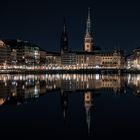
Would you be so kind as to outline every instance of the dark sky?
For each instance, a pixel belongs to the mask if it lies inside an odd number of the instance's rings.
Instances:
[[[116,46],[127,50],[128,51],[140,46],[140,2],[135,0],[131,1],[129,0],[125,1],[121,0],[81,0],[83,1],[75,0],[44,0],[46,1],[38,0],[6,0],[1,2],[0,7],[0,38],[13,39],[17,38],[30,41],[36,43],[46,50],[53,51],[59,50],[60,44],[60,37],[63,26],[63,17],[66,16],[67,20],[69,34],[70,48],[73,50],[81,50],[83,46],[83,40],[85,33],[85,29],[87,14],[87,8],[90,6],[92,10],[92,28],[94,35],[94,44],[100,46],[104,49],[112,49]]]

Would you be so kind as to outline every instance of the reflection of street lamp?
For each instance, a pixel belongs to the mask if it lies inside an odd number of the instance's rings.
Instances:
[[[7,64],[6,60],[3,64],[5,70],[7,68],[6,65],[7,67],[6,62]]]
[[[96,65],[96,69],[99,69],[99,65]]]

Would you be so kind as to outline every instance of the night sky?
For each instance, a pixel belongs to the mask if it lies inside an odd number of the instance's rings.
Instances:
[[[38,0],[6,0],[1,2],[0,7],[0,37],[6,39],[17,39],[27,40],[35,43],[39,45],[43,48],[49,51],[58,51],[60,46],[60,38],[61,32],[63,28],[63,17],[65,16],[67,20],[68,29],[69,35],[69,47],[73,50],[82,50],[83,46],[83,40],[85,33],[86,21],[87,15],[87,11],[88,7],[91,7],[92,23],[92,29],[94,37],[94,44],[101,47],[103,49],[112,49],[115,47],[123,48],[127,51],[131,51],[131,50],[140,46],[140,2],[135,0],[131,1],[115,0],[83,0],[79,2],[78,0],[44,0],[46,1]]]

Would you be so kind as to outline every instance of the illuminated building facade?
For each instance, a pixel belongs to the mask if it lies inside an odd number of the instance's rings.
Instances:
[[[136,49],[133,51],[133,60],[132,58],[133,62],[132,68],[136,69],[140,69],[140,47]]]
[[[130,70],[135,71],[136,70],[137,71],[138,70],[139,72],[140,68],[140,47],[138,47],[138,48],[133,50],[133,51],[130,55],[126,56],[126,64],[125,62],[126,66],[125,64],[126,69],[132,71]]]
[[[134,57],[131,53],[130,55],[127,55],[125,59],[125,68],[128,69],[133,69],[134,67]]]
[[[39,63],[40,68],[38,69],[45,70],[46,70],[46,51],[40,48],[39,51],[40,60]]]
[[[109,53],[102,53],[101,56],[101,67],[104,68],[109,68],[120,69],[124,69],[125,59],[124,61],[124,56],[122,51],[118,50],[115,49],[115,50]]]
[[[26,41],[18,40],[3,40],[3,42],[7,51],[7,53],[5,57],[3,56],[4,59],[7,55],[8,63],[7,62],[6,67],[7,71],[11,72],[12,71],[16,71],[16,72],[20,71],[39,70],[45,70],[46,68],[46,51],[42,50],[40,47],[35,44]]]
[[[1,39],[0,41],[0,69],[3,70],[7,68],[6,65],[9,64],[9,49]]]
[[[66,24],[66,20],[64,20],[64,26],[63,31],[61,37],[60,49],[60,53],[48,53],[46,57],[47,59],[47,69],[54,70],[83,70],[90,69],[88,70],[104,69],[123,70],[124,68],[125,61],[123,51],[115,49],[114,50],[109,52],[104,52],[100,50],[102,49],[97,49],[97,47],[93,45],[93,39],[91,30],[91,26],[90,7],[88,10],[88,16],[86,26],[86,34],[84,40],[84,50],[82,51],[70,51],[68,44],[68,34]]]
[[[70,52],[69,53],[65,53],[61,54],[61,66],[65,68],[65,67],[68,68],[66,67],[70,68],[73,68],[76,64],[76,53]]]
[[[61,68],[61,57],[60,53],[55,53],[57,52],[53,53],[55,52],[47,52],[46,55],[46,62],[47,68],[48,70],[59,69]]]

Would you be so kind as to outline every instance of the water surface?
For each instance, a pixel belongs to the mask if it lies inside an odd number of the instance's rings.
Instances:
[[[76,138],[101,139],[111,139],[140,138],[140,97],[140,75],[108,75],[90,74],[86,75],[78,74],[51,75],[47,74],[48,75],[0,75],[0,125],[1,137],[5,138],[10,136],[18,139],[22,138],[27,139],[27,138],[34,139],[46,139],[55,137],[68,139],[69,138]]]

